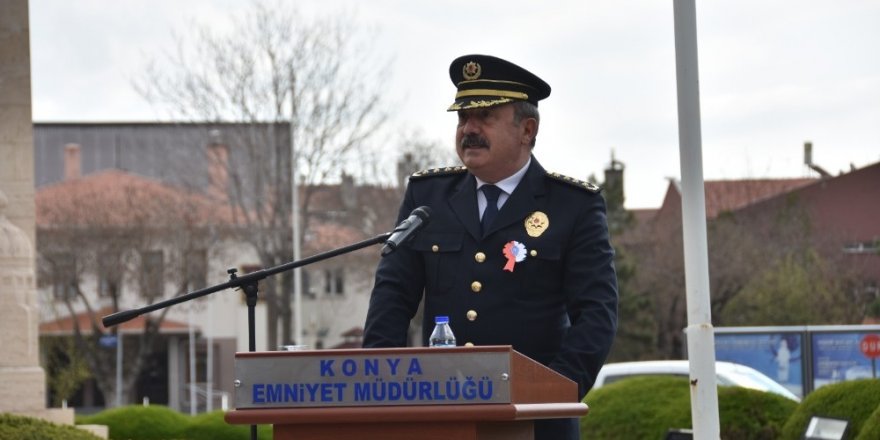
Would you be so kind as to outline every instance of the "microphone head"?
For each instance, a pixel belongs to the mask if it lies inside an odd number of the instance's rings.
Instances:
[[[427,222],[430,218],[432,211],[428,206],[420,206],[412,211],[411,215],[415,215],[419,217],[423,222]]]

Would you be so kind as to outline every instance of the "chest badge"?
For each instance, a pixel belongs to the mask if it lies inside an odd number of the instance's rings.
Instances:
[[[527,234],[532,237],[540,237],[549,227],[549,219],[546,214],[540,211],[536,211],[527,217],[524,224]]]
[[[516,241],[510,241],[503,246],[503,254],[507,260],[507,261],[503,269],[504,271],[513,272],[515,263],[522,262],[526,258],[527,250],[525,246],[521,243]]]

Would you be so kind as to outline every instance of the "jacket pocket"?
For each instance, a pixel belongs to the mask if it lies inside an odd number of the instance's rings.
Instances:
[[[414,238],[411,247],[420,253],[425,263],[426,285],[426,295],[442,295],[448,293],[454,285],[456,277],[460,272],[458,268],[464,235],[462,232],[431,232],[425,231]]]
[[[546,298],[551,295],[560,295],[562,286],[563,267],[562,248],[559,244],[550,242],[530,243],[527,252],[527,258],[521,263],[517,263],[517,270],[523,269],[518,273],[523,287],[520,291],[520,298],[527,299]]]

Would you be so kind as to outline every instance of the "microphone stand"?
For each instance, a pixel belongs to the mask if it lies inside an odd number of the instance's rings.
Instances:
[[[145,306],[141,308],[118,312],[101,318],[103,325],[108,328],[123,323],[143,314],[162,309],[220,291],[231,288],[239,288],[245,293],[248,310],[248,328],[249,352],[256,352],[255,325],[255,309],[258,299],[258,287],[259,281],[276,274],[357,250],[373,245],[386,242],[393,232],[388,232],[360,242],[296,261],[292,261],[278,266],[249,273],[237,277],[237,268],[228,268],[229,281],[213,286],[198,290],[163,301]],[[251,439],[256,440],[256,425],[251,425]]]

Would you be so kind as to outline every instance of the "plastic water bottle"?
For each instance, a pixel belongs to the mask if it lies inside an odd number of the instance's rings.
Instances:
[[[456,347],[456,340],[449,324],[449,320],[448,316],[435,316],[435,326],[429,340],[430,347]]]

